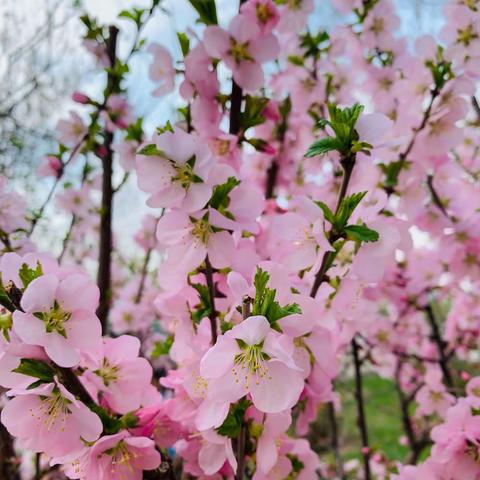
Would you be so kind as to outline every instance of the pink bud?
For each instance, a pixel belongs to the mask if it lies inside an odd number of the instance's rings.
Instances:
[[[271,145],[272,144],[266,143],[265,144],[261,146],[261,151],[270,155],[275,155],[277,152],[276,148]]]
[[[106,147],[104,146],[106,145],[102,145],[98,146],[95,152],[97,156],[101,158],[105,158],[108,152]]]
[[[72,98],[76,103],[83,104],[87,104],[91,102],[91,99],[86,95],[80,92],[77,91],[72,94]]]
[[[461,375],[462,380],[467,381],[471,378],[471,376],[468,372],[464,371],[463,372],[462,370]]]
[[[370,448],[368,447],[362,447],[361,452],[365,455],[366,455],[370,453]]]
[[[267,104],[262,113],[263,116],[267,119],[276,122],[280,120],[280,114],[278,106],[276,102],[270,100]]]

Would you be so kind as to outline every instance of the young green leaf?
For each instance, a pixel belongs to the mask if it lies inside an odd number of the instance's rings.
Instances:
[[[44,382],[53,382],[55,373],[53,369],[43,361],[32,359],[21,359],[19,366],[11,371],[18,373],[40,379]]]
[[[153,156],[162,156],[163,152],[157,148],[158,147],[154,144],[148,144],[141,148],[137,153],[138,155]]]
[[[152,358],[157,358],[161,356],[162,355],[168,355],[174,339],[172,335],[170,335],[162,342],[156,342],[153,350],[151,354]]]
[[[38,261],[35,269],[30,268],[26,263],[23,263],[19,271],[19,277],[23,284],[24,288],[25,288],[35,279],[43,275],[41,264]]]
[[[217,14],[216,9],[215,0],[189,0],[189,2],[192,6],[197,12],[199,16],[199,20],[206,25],[214,25],[218,24]]]
[[[240,184],[240,181],[234,177],[229,177],[225,183],[220,185],[215,186],[212,196],[210,200],[209,204],[212,208],[219,209],[222,207],[227,208],[229,201],[228,196],[233,189]]]
[[[344,231],[347,235],[347,239],[351,240],[367,242],[374,242],[378,241],[379,237],[378,232],[374,230],[369,228],[365,225],[350,225],[345,227]]]
[[[323,155],[331,151],[338,150],[341,145],[336,138],[330,137],[326,137],[317,141],[310,146],[308,150],[305,154],[305,157],[313,157],[319,155]]]
[[[225,436],[232,438],[237,438],[238,435],[242,426],[245,413],[250,404],[250,402],[244,398],[235,404],[232,404],[228,414],[222,425],[216,430],[220,435]]]
[[[185,57],[188,55],[190,48],[190,41],[188,37],[185,33],[181,32],[177,32],[177,35],[183,56]]]

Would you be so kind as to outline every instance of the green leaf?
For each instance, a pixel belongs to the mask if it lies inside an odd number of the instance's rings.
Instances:
[[[251,96],[247,94],[245,101],[245,106],[243,111],[240,117],[240,126],[245,130],[254,126],[264,123],[265,119],[262,114],[263,111],[268,103],[268,98]]]
[[[113,416],[105,409],[99,405],[93,404],[89,405],[90,409],[99,416],[103,426],[103,433],[108,435],[112,435],[118,433],[123,427],[123,423],[120,419]]]
[[[167,120],[166,124],[162,127],[162,126],[157,127],[157,129],[156,130],[158,135],[160,135],[166,132],[170,132],[173,133],[174,131],[174,130],[170,122],[170,120]]]
[[[266,287],[268,283],[270,277],[268,272],[262,270],[261,268],[257,267],[256,273],[254,279],[255,293],[255,297],[253,301],[252,310],[252,315],[260,315],[262,307],[262,301],[264,297]]]
[[[157,341],[159,342],[156,342],[153,350],[151,354],[152,358],[157,358],[161,356],[162,355],[167,355],[170,351],[172,344],[173,346],[174,337],[170,334],[163,342]]]
[[[11,371],[18,373],[40,379],[44,382],[53,382],[55,373],[53,369],[48,365],[42,361],[33,359],[21,359],[20,365],[15,369]]]
[[[37,265],[35,269],[30,268],[26,263],[23,263],[19,271],[19,276],[23,284],[24,288],[25,288],[35,279],[43,275],[42,268],[40,262],[37,262]]]
[[[380,162],[379,166],[385,176],[384,185],[387,187],[392,188],[396,186],[400,172],[407,162],[400,160],[398,160],[387,164],[381,163]]]
[[[195,306],[195,310],[192,314],[192,320],[197,324],[204,318],[208,316],[212,313],[212,308],[209,289],[208,290],[208,286],[198,283],[190,285],[198,292],[200,301],[198,305]]]
[[[313,143],[305,154],[305,157],[312,157],[325,154],[331,151],[340,150],[341,146],[337,139],[332,137],[325,137]]]
[[[302,313],[301,309],[299,305],[295,303],[282,306],[276,301],[272,301],[269,305],[265,315],[268,320],[270,324],[274,323],[280,319],[293,314],[298,314]],[[275,292],[275,290],[272,291]]]
[[[291,55],[287,57],[287,60],[294,65],[299,66],[303,66],[304,64],[304,59],[300,56],[295,55]]]
[[[316,201],[313,203],[316,203],[318,207],[322,209],[325,219],[332,224],[335,222],[335,215],[331,210],[328,205],[321,201]]]
[[[273,324],[280,319],[292,314],[301,313],[300,307],[296,304],[289,304],[282,306],[275,300],[276,290],[268,288],[267,285],[270,277],[268,273],[259,268],[258,267],[254,278],[255,296],[252,306],[252,315],[261,315],[266,317],[270,324]]]
[[[240,181],[234,177],[229,177],[225,183],[214,187],[213,193],[209,203],[210,206],[218,210],[222,207],[224,208],[228,207],[229,200],[228,196],[233,189],[237,186],[240,185]]]
[[[127,126],[125,140],[129,141],[132,140],[139,142],[141,142],[143,137],[143,118],[139,117],[135,122]]]
[[[177,32],[177,35],[183,56],[185,57],[188,55],[190,48],[190,41],[188,37],[185,33],[181,32]]]
[[[359,192],[346,197],[342,201],[335,217],[334,228],[339,232],[343,231],[343,230],[354,211],[358,205],[368,192],[366,191],[362,192]]]
[[[220,435],[229,437],[230,438],[237,438],[242,426],[244,419],[245,412],[251,403],[247,399],[243,398],[238,402],[230,406],[229,412],[226,418],[221,426],[216,430]]]
[[[347,239],[351,240],[367,242],[374,242],[378,241],[379,237],[378,232],[369,228],[365,225],[350,225],[345,227],[344,231],[347,235]]]
[[[148,144],[141,148],[137,153],[138,155],[153,156],[163,156],[163,152],[157,148],[158,147],[154,144]]]
[[[200,22],[204,23],[206,25],[218,25],[217,13],[216,9],[215,0],[189,0],[189,2],[192,6],[197,12],[200,18]]]

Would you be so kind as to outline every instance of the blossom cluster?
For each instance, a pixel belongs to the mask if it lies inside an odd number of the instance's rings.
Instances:
[[[480,373],[476,367],[480,324],[479,109],[475,94],[480,71],[480,5],[474,0],[449,0],[443,9],[447,21],[437,37],[424,35],[411,42],[400,36],[401,21],[391,0],[331,0],[346,21],[335,28],[316,31],[308,24],[316,9],[313,0],[246,0],[228,24],[219,26],[215,0],[189,1],[199,15],[199,32],[178,33],[181,60],[161,45],[149,44],[150,76],[156,98],[178,91],[183,103],[175,118],[149,132],[123,89],[131,58],[145,43],[135,43],[127,59],[115,53],[117,28],[100,26],[94,18],[81,17],[86,29],[84,44],[108,79],[101,99],[77,92],[72,96],[79,109],[57,123],[58,151],[46,156],[37,173],[51,178],[56,207],[72,218],[58,255],[38,252],[34,234],[42,225],[46,202],[38,211],[28,212],[26,202],[0,180],[0,385],[7,390],[0,420],[21,451],[41,454],[39,462],[21,461],[23,478],[56,476],[82,480],[164,478],[283,480],[341,479],[388,480],[480,480]],[[405,457],[390,459],[385,446],[370,440],[364,379],[373,375],[384,378],[398,396],[398,416],[404,432],[398,439]],[[136,232],[130,232],[133,255],[121,251],[111,222],[114,196],[133,177],[150,210]],[[357,417],[356,425],[339,425],[347,393],[338,386],[344,380],[354,389]],[[160,2],[154,0],[150,9],[123,10],[119,17],[134,23],[138,36]],[[359,428],[354,460],[345,461],[342,436]],[[319,445],[311,428],[321,423],[328,448]],[[81,162],[81,178],[65,181]],[[92,264],[98,267],[96,284],[91,277]]]

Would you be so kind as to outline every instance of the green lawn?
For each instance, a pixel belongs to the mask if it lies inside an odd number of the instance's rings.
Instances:
[[[364,376],[364,393],[370,444],[372,448],[385,454],[389,460],[404,460],[408,453],[408,448],[399,444],[399,438],[403,433],[397,394],[394,383],[390,380],[383,379],[376,375],[370,374]],[[348,379],[336,383],[336,388],[342,397],[342,411],[338,414],[339,433],[342,457],[346,460],[354,458],[360,458],[360,439],[356,421],[357,416],[354,395],[354,379]],[[318,420],[312,427],[310,438],[313,448],[323,456],[329,449],[329,430],[326,409],[322,408],[319,414]]]

